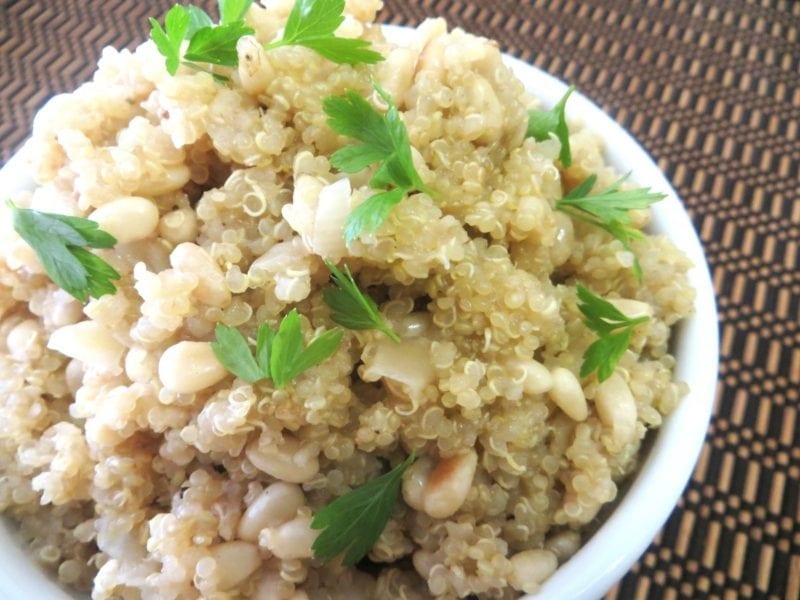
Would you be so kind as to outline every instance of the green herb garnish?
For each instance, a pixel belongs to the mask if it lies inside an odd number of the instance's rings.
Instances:
[[[311,524],[312,529],[323,530],[313,543],[312,548],[315,559],[330,560],[343,554],[342,563],[345,567],[354,565],[368,553],[380,536],[390,517],[400,490],[402,477],[407,468],[414,462],[416,457],[413,452],[406,460],[387,473],[335,499],[314,515]]]
[[[242,36],[255,33],[253,29],[245,25],[243,20],[246,13],[252,4],[252,0],[220,0],[219,5],[221,19],[220,24],[215,26],[210,16],[200,8],[193,6],[174,5],[167,13],[163,28],[155,18],[150,18],[151,28],[150,36],[165,59],[167,72],[174,76],[181,64],[197,70],[209,72],[197,63],[204,63],[232,67],[238,65],[237,42]],[[189,41],[186,51],[182,53],[184,39]],[[218,74],[211,73],[217,79],[228,79]]]
[[[313,340],[304,348],[299,316],[296,309],[292,309],[282,320],[276,333],[265,323],[260,326],[258,330],[254,356],[246,339],[237,329],[218,323],[215,330],[216,339],[211,344],[214,354],[227,370],[243,380],[252,383],[265,379],[271,379],[277,389],[281,389],[302,372],[320,363],[332,355],[339,346],[343,333],[338,329],[327,331]]]
[[[194,34],[184,55],[185,60],[232,67],[238,65],[237,41],[243,36],[253,33],[252,29],[248,27],[242,22],[238,22],[212,27],[203,27]]]
[[[167,71],[174,76],[181,64],[193,69],[210,73],[216,80],[227,81],[227,77],[207,70],[197,63],[203,63],[231,67],[238,66],[237,42],[242,36],[255,33],[253,29],[244,24],[244,19],[254,0],[219,0],[220,23],[216,26],[208,14],[202,9],[192,5],[174,5],[167,13],[163,27],[156,19],[150,17],[151,29],[150,36],[165,59]],[[337,37],[333,34],[344,20],[345,0],[296,0],[285,26],[283,38],[267,45],[264,49],[269,50],[283,46],[296,45],[307,47],[327,59],[340,64],[373,64],[385,59],[380,53],[370,49],[370,41]],[[182,52],[184,39],[189,41],[186,51]]]
[[[150,36],[159,51],[165,58],[166,69],[171,75],[175,75],[181,61],[181,46],[189,29],[190,13],[185,7],[174,5],[168,12],[165,18],[165,23],[163,28],[154,17],[149,19],[151,26]]]
[[[242,22],[247,12],[253,3],[253,0],[219,0],[218,4],[220,15],[220,24],[225,25]]]
[[[344,20],[343,15],[345,0],[296,0],[285,26],[282,38],[266,46],[267,50],[290,45],[298,45],[311,49],[332,62],[353,65],[361,63],[373,64],[385,59],[380,53],[370,49],[370,42],[365,40],[336,37],[334,33]]]
[[[578,308],[585,317],[584,322],[587,327],[598,335],[598,339],[587,348],[583,355],[583,361],[580,372],[580,377],[586,377],[596,370],[598,379],[601,383],[612,375],[617,364],[624,354],[630,343],[633,331],[636,326],[649,320],[648,316],[630,318],[625,315],[609,302],[595,295],[579,283],[576,290],[579,301]]]
[[[632,240],[645,238],[642,232],[630,226],[631,218],[628,211],[635,209],[644,209],[666,197],[663,193],[653,192],[648,188],[638,188],[620,191],[619,186],[628,176],[623,177],[604,190],[596,194],[588,195],[597,180],[596,175],[591,175],[556,203],[556,208],[574,217],[603,229],[621,242],[625,249],[633,253],[631,246]],[[642,269],[634,254],[633,270],[638,280],[642,280]]]
[[[559,158],[564,167],[569,167],[572,161],[568,127],[566,122],[565,111],[566,102],[571,93],[575,90],[575,85],[569,87],[565,94],[551,110],[530,110],[529,113],[526,137],[532,137],[539,141],[544,141],[549,139],[551,133],[555,134],[560,141],[561,147]]]
[[[113,267],[85,248],[111,248],[118,242],[112,235],[101,230],[96,222],[82,218],[17,207],[9,200],[6,204],[11,209],[14,229],[34,250],[48,276],[61,288],[83,303],[90,297],[97,298],[107,294],[114,294],[117,290],[111,280],[120,280],[120,275]]]
[[[185,7],[189,14],[189,22],[187,30],[184,36],[184,39],[191,39],[198,30],[207,27],[214,27],[213,19],[202,9],[195,6],[189,5]]]
[[[256,351],[257,356],[267,356],[267,360],[258,360],[254,357],[247,340],[238,329],[219,323],[215,326],[215,340],[211,342],[213,352],[222,365],[230,372],[241,379],[248,382],[253,383],[270,377],[269,364],[269,348],[263,348],[263,342],[259,343],[262,337],[262,330],[272,331],[269,326],[265,323],[260,326]]]
[[[384,223],[392,209],[409,193],[415,190],[430,193],[414,167],[407,130],[391,97],[380,85],[374,82],[375,89],[389,107],[385,115],[381,115],[359,94],[349,90],[344,96],[332,96],[324,100],[323,107],[328,117],[328,124],[336,133],[357,139],[360,143],[346,146],[336,151],[331,158],[331,164],[342,171],[349,173],[355,173],[377,162],[378,166],[370,181],[370,187],[382,191],[372,196],[350,213],[345,223],[345,242],[350,243],[364,231],[373,232]]]
[[[387,323],[379,311],[377,305],[373,299],[362,291],[354,279],[348,266],[344,266],[344,273],[332,263],[326,260],[325,264],[331,273],[336,287],[325,289],[323,293],[323,300],[332,309],[331,320],[349,329],[356,330],[376,329],[382,332],[395,342],[399,342],[400,338]]]
[[[302,372],[320,363],[334,353],[340,344],[343,333],[338,329],[329,330],[314,339],[307,347],[303,348],[303,337],[300,327],[300,320],[296,309],[292,309],[283,319],[277,332],[272,340],[269,359],[271,377],[276,387],[280,389]]]

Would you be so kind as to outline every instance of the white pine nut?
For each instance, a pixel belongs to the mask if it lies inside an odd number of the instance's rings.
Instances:
[[[569,530],[565,530],[547,538],[545,542],[545,548],[553,553],[561,562],[565,561],[578,551],[580,544],[580,535],[577,531]]]
[[[541,549],[533,549],[520,552],[511,557],[512,571],[508,581],[514,588],[525,593],[536,593],[541,583],[554,573],[558,566],[557,557],[550,551]]]
[[[270,485],[252,502],[243,515],[238,525],[238,537],[244,541],[256,542],[260,531],[267,527],[275,527],[295,517],[299,508],[305,504],[305,498],[302,490],[298,485],[284,482],[277,482]]]
[[[215,356],[209,342],[182,341],[168,348],[162,355],[159,361],[158,368],[159,377],[164,387],[173,392],[181,394],[191,394],[207,388],[217,383],[226,377],[227,371]]]
[[[170,255],[170,262],[175,269],[181,272],[193,274],[198,277],[199,282],[193,293],[202,302],[210,306],[222,306],[230,302],[231,294],[226,284],[224,275],[218,264],[205,249],[193,243],[185,242],[176,246]]]
[[[625,380],[617,373],[613,373],[610,377],[598,386],[594,400],[600,420],[607,426],[611,428],[614,441],[620,445],[632,442],[636,437],[637,410],[635,400]]]
[[[261,559],[258,547],[253,544],[241,541],[233,541],[214,545],[209,551],[217,566],[216,572],[219,579],[219,587],[225,591],[241,584],[256,571],[261,564]]]
[[[301,444],[296,438],[286,435],[278,448],[273,445],[260,444],[259,440],[255,440],[246,447],[246,455],[256,468],[280,480],[291,483],[304,483],[311,480],[319,471],[319,461],[318,457],[320,449],[318,444],[314,443]]]
[[[422,457],[414,462],[406,471],[403,476],[402,489],[403,498],[407,505],[416,510],[422,511],[424,504],[425,486],[427,482],[434,465],[431,459],[427,457]]]
[[[465,453],[441,460],[431,472],[426,483],[424,491],[423,510],[430,516],[436,518],[446,518],[457,512],[464,502],[471,488],[477,465],[477,455],[475,451],[470,449]]]
[[[137,195],[150,197],[164,194],[176,191],[182,188],[189,180],[191,175],[190,170],[185,164],[176,164],[163,167],[163,172],[160,176],[150,176],[142,178],[135,192]]]
[[[65,371],[65,377],[68,388],[73,395],[77,393],[78,389],[82,386],[85,373],[84,365],[80,360],[72,359],[67,365]]]
[[[550,397],[559,408],[572,419],[576,421],[582,421],[586,419],[588,415],[588,408],[584,392],[576,376],[570,371],[562,367],[557,367],[551,372],[553,385],[549,392]]]
[[[95,321],[81,321],[83,322],[65,326],[53,331],[47,344],[49,348],[80,361],[88,368],[110,373],[117,374],[121,371],[120,363],[125,347],[113,337],[110,331]]]
[[[312,545],[319,532],[311,529],[311,518],[307,516],[299,516],[277,527],[263,529],[259,536],[259,545],[273,553],[278,559],[287,560],[308,558],[312,556]]]
[[[264,92],[274,76],[274,68],[267,58],[263,45],[253,36],[243,36],[238,40],[236,48],[239,59],[238,70],[242,87],[246,92],[255,96]]]
[[[197,217],[195,211],[190,208],[184,208],[175,210],[165,214],[160,220],[158,227],[159,235],[173,244],[178,244],[191,241],[197,237],[198,229]]]
[[[553,385],[553,378],[549,370],[539,362],[532,358],[528,359],[515,359],[509,366],[515,371],[515,380],[521,379],[524,391],[528,394],[541,394],[550,390]]]
[[[414,70],[418,55],[412,48],[399,47],[394,49],[386,55],[386,59],[379,67],[380,79],[385,89],[401,104],[404,96],[410,87],[413,80]]]
[[[89,219],[97,222],[101,229],[114,236],[119,243],[129,243],[150,237],[155,231],[158,224],[159,214],[157,206],[151,201],[145,198],[133,196],[117,198],[101,206],[89,215]]]

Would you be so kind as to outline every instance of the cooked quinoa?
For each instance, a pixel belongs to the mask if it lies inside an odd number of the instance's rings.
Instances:
[[[33,251],[15,232],[6,213],[0,221],[0,509],[17,521],[32,553],[67,586],[91,591],[92,599],[305,598],[510,598],[532,591],[578,548],[587,525],[617,494],[617,485],[635,468],[641,442],[688,390],[674,377],[669,328],[692,311],[694,293],[686,279],[689,260],[664,237],[650,235],[632,245],[645,276],[640,284],[630,268],[634,256],[606,232],[553,209],[566,190],[594,172],[604,187],[618,178],[592,128],[571,124],[572,167],[558,168],[559,142],[525,139],[528,109],[539,104],[503,64],[496,44],[433,20],[422,24],[403,47],[388,43],[374,21],[381,0],[348,0],[340,35],[368,39],[387,59],[374,66],[337,65],[300,46],[263,50],[282,28],[293,2],[271,0],[252,7],[245,20],[257,33],[238,42],[239,65],[227,85],[187,68],[170,77],[152,41],[130,51],[105,48],[92,81],[49,101],[37,116],[26,148],[38,187],[13,198],[18,206],[94,218],[121,243],[97,253],[121,273],[116,292],[81,305],[47,278]],[[278,391],[268,379],[251,385],[224,371],[208,345],[219,322],[253,337],[260,323],[276,324],[293,307],[299,311],[306,340],[336,326],[321,295],[330,278],[322,258],[348,265],[402,340],[398,345],[376,330],[346,331],[337,352]],[[341,226],[350,210],[370,196],[369,171],[348,176],[332,168],[328,157],[349,141],[327,126],[322,99],[353,90],[379,104],[372,76],[391,94],[408,129],[416,169],[437,194],[413,193],[395,207],[385,225],[345,246]],[[310,516],[333,499],[381,474],[415,450],[419,458],[405,474],[401,499],[368,558],[379,567],[349,568],[312,558]],[[583,353],[596,337],[584,324],[575,299],[578,281],[628,311],[651,313],[608,381],[578,377]],[[645,210],[633,214],[637,228],[648,224]]]

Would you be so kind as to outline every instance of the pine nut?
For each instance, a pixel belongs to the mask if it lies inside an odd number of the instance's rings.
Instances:
[[[81,361],[87,368],[115,374],[121,372],[120,363],[125,347],[113,337],[110,331],[95,321],[81,321],[83,322],[65,326],[53,331],[48,342],[48,347],[70,357]]]
[[[158,370],[159,377],[164,387],[173,392],[181,394],[192,394],[207,388],[219,382],[227,376],[227,371],[215,356],[209,342],[182,341],[168,348],[162,355],[159,361]]]
[[[552,372],[552,377],[553,385],[549,392],[550,397],[559,408],[572,419],[576,421],[582,421],[586,419],[588,415],[588,408],[583,390],[580,383],[574,374],[570,371],[562,367],[556,367]]]
[[[477,455],[474,450],[470,450],[465,453],[441,460],[431,472],[425,486],[423,504],[423,510],[430,516],[436,518],[446,518],[456,513],[467,498],[477,466]]]
[[[157,206],[151,201],[145,198],[132,196],[117,199],[101,206],[89,215],[89,219],[97,222],[101,229],[114,236],[120,244],[129,243],[150,237],[155,231],[158,224],[159,214]]]
[[[253,544],[241,541],[234,541],[218,544],[210,548],[209,552],[216,562],[216,570],[219,581],[219,587],[224,590],[231,589],[241,584],[256,571],[261,564],[261,559],[258,547]]]
[[[542,582],[555,572],[558,566],[558,562],[555,555],[551,551],[540,549],[521,551],[510,558],[513,570],[508,582],[516,589],[528,593],[535,593]]]
[[[599,385],[594,398],[594,402],[601,421],[607,426],[611,428],[614,441],[620,445],[632,442],[636,437],[637,410],[635,400],[628,385],[619,373],[613,373],[608,379]]]
[[[252,442],[246,447],[246,455],[256,468],[282,481],[293,483],[303,483],[311,480],[319,471],[319,445],[315,443],[309,443],[302,445],[296,438],[287,435],[279,446],[260,444],[258,439]]]
[[[267,487],[250,505],[245,512],[238,525],[238,536],[241,540],[256,542],[260,531],[267,527],[275,527],[284,523],[295,517],[297,511],[306,501],[302,490],[298,485],[284,482],[276,482]]]

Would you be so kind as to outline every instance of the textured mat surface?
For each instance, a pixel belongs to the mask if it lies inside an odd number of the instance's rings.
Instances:
[[[609,598],[800,598],[800,423],[798,419],[800,376],[800,70],[800,2],[770,0],[387,0],[382,20],[413,25],[428,16],[445,16],[451,23],[499,40],[504,49],[572,83],[612,114],[651,152],[683,198],[705,245],[719,299],[722,349],[718,402],[699,465],[671,519],[635,567],[610,593]],[[146,16],[163,13],[174,0],[0,0],[0,155],[5,161],[24,139],[34,112],[52,93],[70,90],[90,75],[102,45],[130,46],[146,37]]]

